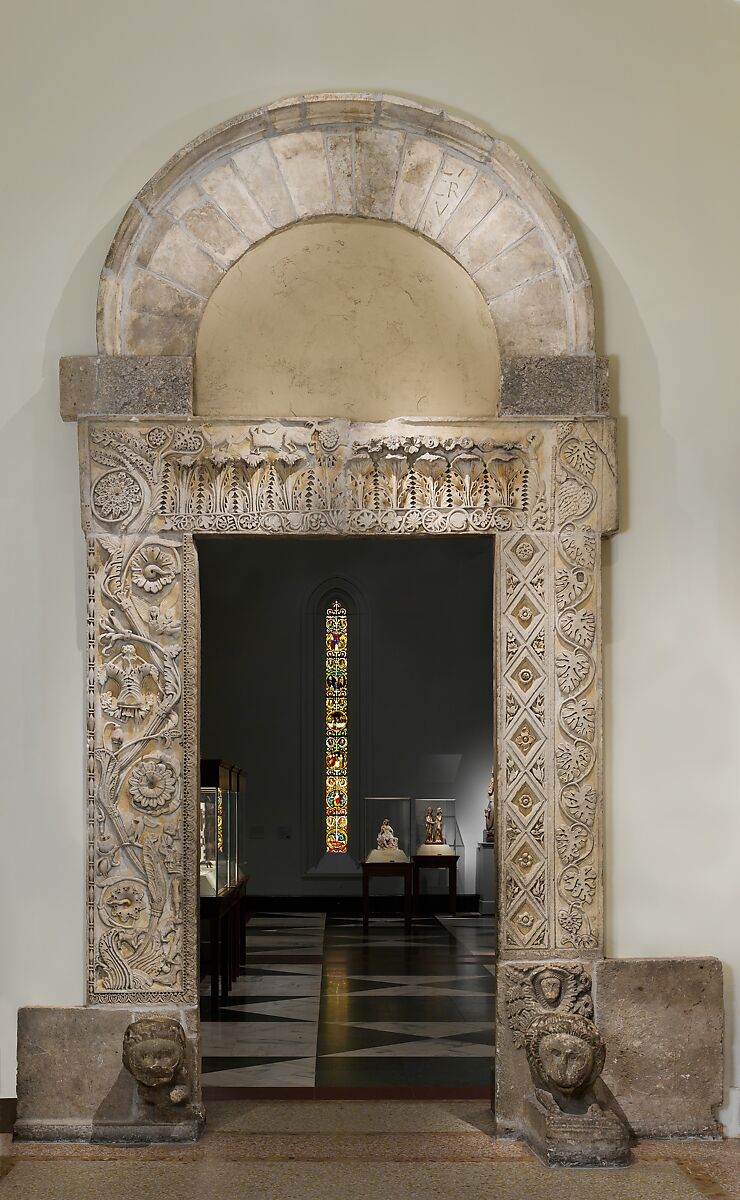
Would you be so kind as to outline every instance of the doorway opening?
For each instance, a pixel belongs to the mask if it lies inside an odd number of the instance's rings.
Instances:
[[[231,884],[243,889],[232,915],[247,918],[243,935],[214,935],[214,921],[207,918],[228,888],[201,883],[201,1018],[202,1080],[206,1099],[298,1094],[404,1096],[426,1090],[451,1097],[488,1096],[493,1055],[495,938],[493,846],[486,842],[484,813],[493,763],[493,538],[473,535],[466,538],[198,538],[201,604],[201,752],[204,784],[222,779],[221,860],[232,857]],[[363,880],[371,858],[368,911],[363,914]],[[231,967],[211,970],[226,944]],[[429,808],[442,840],[430,844]],[[237,779],[238,798],[225,796],[228,778]],[[411,913],[404,912],[405,888],[412,890]]]

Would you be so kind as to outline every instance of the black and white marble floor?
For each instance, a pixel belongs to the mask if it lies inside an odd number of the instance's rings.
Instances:
[[[246,964],[217,1021],[202,1021],[203,1083],[205,1087],[254,1088],[380,1089],[391,1094],[397,1089],[432,1089],[441,1092],[489,1087],[493,1055],[494,925],[492,918],[430,918],[416,920],[408,936],[400,919],[374,919],[366,935],[359,919],[325,918],[324,914],[263,914],[256,916],[248,926]]]

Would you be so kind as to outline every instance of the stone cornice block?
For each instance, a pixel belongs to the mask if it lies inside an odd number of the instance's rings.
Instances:
[[[544,357],[515,357],[502,360],[500,415],[524,415],[573,416],[607,414],[609,409],[608,358],[590,355],[561,355]]]
[[[191,415],[193,410],[193,358],[188,356],[72,356],[60,358],[60,410],[63,421],[74,421],[85,415],[110,416]]]

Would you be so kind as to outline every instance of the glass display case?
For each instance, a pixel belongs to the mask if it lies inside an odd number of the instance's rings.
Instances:
[[[242,768],[237,768],[237,809],[236,838],[234,844],[236,848],[236,856],[237,872],[240,877],[246,875],[246,842],[247,836],[246,813],[246,800],[247,772]]]
[[[240,876],[239,861],[239,822],[241,801],[239,787],[241,770],[233,765],[230,770],[229,813],[229,832],[228,845],[229,867],[229,884],[236,882]]]
[[[415,812],[416,854],[433,856],[456,854],[462,856],[464,851],[463,842],[455,815],[456,800],[451,798],[441,799],[417,798],[415,802]]]
[[[201,765],[201,782],[199,811],[200,879],[200,896],[215,896],[226,890],[232,881],[232,857],[230,844],[231,826],[231,775],[229,766],[217,760],[202,760]]]
[[[379,797],[371,796],[364,798],[364,830],[363,857],[365,862],[408,862],[411,851],[411,797]]]

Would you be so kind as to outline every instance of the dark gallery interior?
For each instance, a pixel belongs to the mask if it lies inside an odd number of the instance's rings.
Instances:
[[[198,544],[201,603],[201,1016],[203,1083],[207,1095],[232,1097],[300,1094],[399,1095],[432,1089],[448,1097],[482,1096],[490,1090],[495,943],[493,844],[485,839],[493,739],[493,539],[471,538],[200,538]]]

